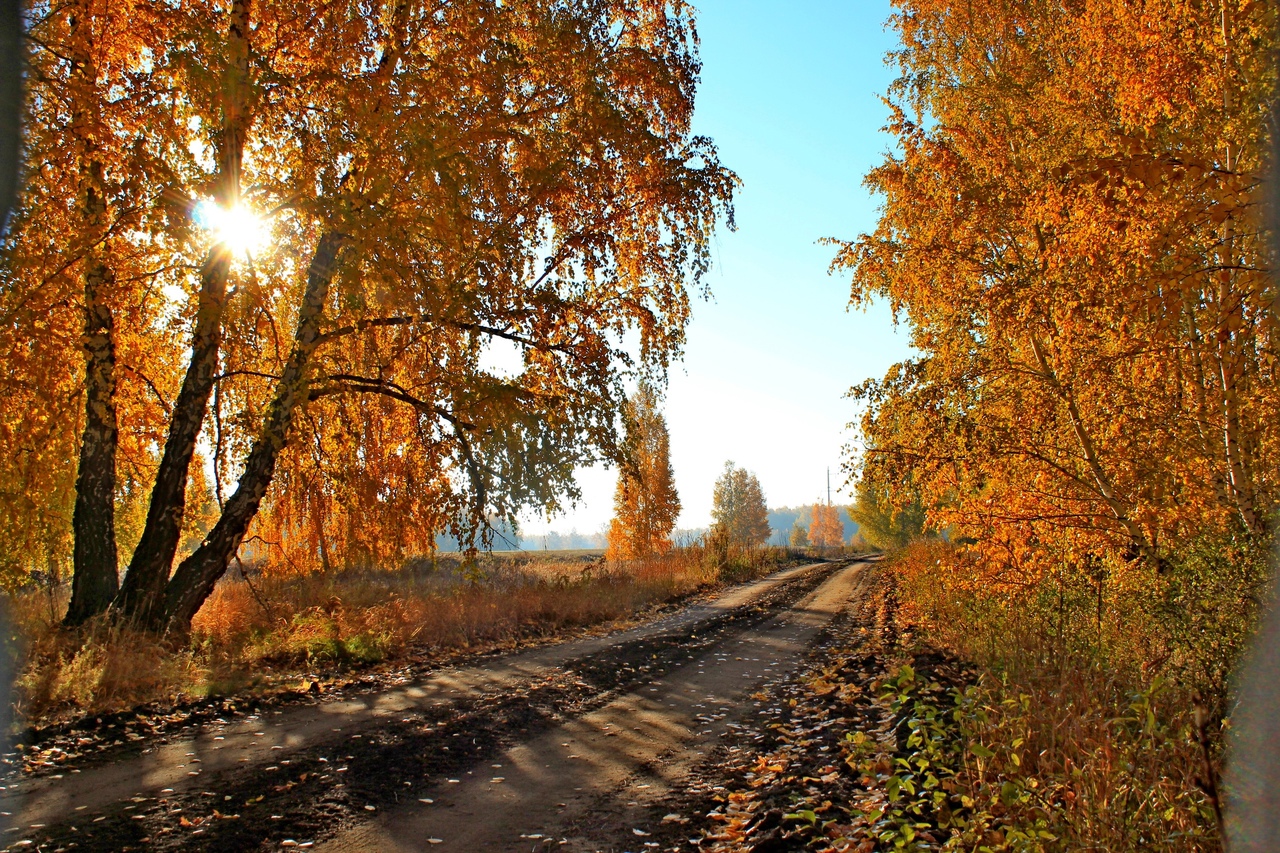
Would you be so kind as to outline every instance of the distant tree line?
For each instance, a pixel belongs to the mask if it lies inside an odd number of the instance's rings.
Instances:
[[[798,548],[808,544],[808,532],[814,521],[814,507],[820,504],[815,504],[792,507],[785,506],[769,510],[768,519],[772,532],[769,543],[777,545],[794,545]],[[859,533],[859,523],[852,517],[849,506],[835,505],[837,517],[843,528],[845,542],[851,541]],[[805,531],[806,541],[798,544],[792,540],[792,532],[798,528]]]

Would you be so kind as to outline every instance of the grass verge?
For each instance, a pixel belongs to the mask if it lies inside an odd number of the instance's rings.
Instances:
[[[1156,575],[1061,575],[1018,590],[972,583],[987,569],[945,542],[920,542],[889,561],[900,605],[899,621],[922,640],[976,666],[976,681],[965,689],[923,699],[909,688],[894,700],[911,720],[938,719],[938,729],[921,733],[913,750],[919,756],[941,743],[953,794],[941,825],[954,849],[1029,850],[1076,849],[1194,851],[1221,850],[1221,815],[1217,783],[1230,674],[1251,631],[1265,562],[1248,553],[1220,549],[1207,561],[1194,555]]]
[[[381,663],[428,661],[461,652],[491,649],[633,618],[646,610],[708,589],[767,573],[793,557],[787,551],[763,550],[721,559],[698,548],[683,548],[659,557],[623,564],[607,564],[591,557],[549,559],[487,558],[468,566],[455,559],[413,562],[397,572],[368,570],[300,576],[228,576],[196,617],[189,643],[171,644],[104,620],[76,633],[59,629],[60,602],[46,590],[13,595],[9,604],[19,641],[16,712],[19,725],[37,728],[71,719],[126,710],[145,703],[182,703],[235,692],[259,692],[317,684]]]

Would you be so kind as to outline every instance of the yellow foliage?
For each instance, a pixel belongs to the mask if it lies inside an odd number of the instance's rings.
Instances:
[[[902,0],[893,22],[903,41],[890,128],[899,146],[867,179],[885,200],[877,230],[842,246],[835,266],[852,271],[854,303],[885,297],[909,322],[918,356],[854,390],[865,403],[863,477],[904,505],[918,495],[929,512],[928,525],[969,543],[1013,582],[1029,581],[1064,561],[1161,564],[1185,542],[1204,533],[1263,534],[1280,498],[1280,405],[1276,297],[1259,196],[1271,143],[1266,108],[1275,93],[1275,9],[1269,4],[1087,1],[1071,6],[1006,0]]]
[[[615,494],[615,514],[608,532],[606,557],[610,560],[632,559],[665,553],[672,547],[670,536],[680,512],[681,505],[674,483],[674,474],[669,455],[669,438],[665,420],[658,408],[655,390],[646,382],[622,409],[625,428],[624,456]]]
[[[690,299],[708,266],[711,232],[730,211],[737,178],[719,163],[713,143],[690,132],[698,63],[692,7],[650,0],[567,6],[548,0],[464,0],[442,8],[402,3],[72,3],[31,8],[25,186],[0,247],[0,390],[7,402],[0,423],[0,579],[75,566],[71,622],[84,620],[112,604],[119,567],[127,568],[116,607],[139,624],[185,626],[242,546],[302,569],[378,564],[432,550],[437,532],[482,546],[492,541],[490,522],[530,508],[550,512],[577,494],[574,467],[618,450],[615,417],[632,370],[659,378],[683,344]],[[207,489],[196,447],[212,450]]]
[[[839,517],[839,509],[829,505],[816,504],[813,508],[813,518],[808,534],[809,542],[814,546],[820,548],[833,548],[840,547],[844,541],[843,535],[844,531],[843,524]]]

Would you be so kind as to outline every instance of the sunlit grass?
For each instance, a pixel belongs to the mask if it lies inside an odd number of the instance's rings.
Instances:
[[[615,565],[592,559],[485,558],[474,570],[464,570],[456,559],[426,561],[395,571],[364,570],[288,577],[255,575],[251,581],[228,575],[195,618],[190,643],[166,645],[127,628],[101,623],[82,633],[65,633],[57,627],[65,590],[51,600],[45,590],[14,595],[11,608],[26,651],[17,684],[19,724],[38,725],[62,719],[129,708],[140,703],[186,701],[230,691],[288,689],[381,663],[394,664],[504,647],[632,620],[649,608],[722,583],[745,579],[771,570],[787,557],[787,552],[763,550],[725,562],[695,546],[650,559]]]
[[[1222,613],[1215,628],[1184,641],[1175,626],[1162,622],[1157,596],[1148,584],[1140,601],[1120,586],[1104,588],[1101,595],[1065,580],[1016,595],[995,593],[971,582],[984,569],[943,541],[917,543],[891,560],[903,621],[920,632],[926,640],[976,665],[979,681],[960,720],[972,742],[983,745],[985,761],[970,756],[959,778],[961,792],[986,817],[993,840],[1042,826],[1059,839],[1053,849],[1213,850],[1220,845],[1212,803],[1196,782],[1206,775],[1196,719],[1196,706],[1209,710],[1208,738],[1219,743],[1226,685],[1214,672],[1230,670],[1241,647],[1243,614]],[[1217,667],[1204,667],[1204,654],[1216,657]]]

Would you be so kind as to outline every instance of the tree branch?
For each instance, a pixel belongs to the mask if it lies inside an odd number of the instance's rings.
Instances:
[[[475,332],[508,340],[544,352],[559,352],[572,355],[574,351],[571,344],[554,344],[537,341],[510,330],[469,322],[445,320],[427,315],[407,315],[401,316],[366,319],[334,329],[321,335],[319,344],[323,344],[335,339],[357,333],[371,328],[405,326],[420,324],[433,324],[439,326],[449,326],[460,330]]]
[[[440,417],[453,425],[456,429],[475,430],[475,425],[460,419],[452,413],[419,398],[397,384],[389,381],[345,374],[335,374],[326,378],[333,384],[312,389],[307,398],[311,400],[343,393],[370,393],[388,397],[405,403],[422,412]]]

